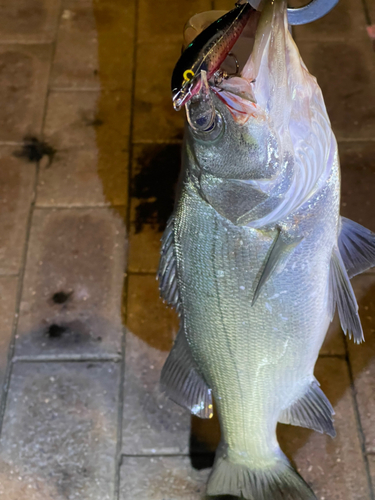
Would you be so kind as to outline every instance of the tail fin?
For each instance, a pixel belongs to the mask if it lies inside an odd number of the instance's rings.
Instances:
[[[216,460],[208,482],[207,493],[210,496],[225,495],[231,495],[248,500],[316,500],[316,496],[311,489],[298,473],[290,465],[286,458],[278,460],[271,468],[265,468],[251,469],[242,464],[230,462],[227,457],[219,456]]]

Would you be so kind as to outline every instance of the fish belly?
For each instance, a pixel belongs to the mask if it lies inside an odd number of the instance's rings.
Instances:
[[[273,461],[279,449],[276,437],[276,427],[280,412],[301,397],[313,379],[313,369],[330,321],[329,305],[329,264],[336,235],[335,230],[337,218],[333,217],[322,228],[320,224],[307,235],[296,248],[282,269],[278,269],[265,285],[256,303],[250,306],[261,270],[277,231],[259,231],[245,227],[237,227],[221,216],[192,189],[183,189],[176,209],[175,228],[175,241],[185,332],[195,360],[214,395],[222,432],[222,442],[232,455],[232,460],[256,466]]]

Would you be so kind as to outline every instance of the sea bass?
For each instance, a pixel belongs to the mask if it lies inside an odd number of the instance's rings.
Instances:
[[[268,1],[259,22],[253,50],[240,76],[228,81],[225,89],[210,90],[216,113],[216,126],[201,132],[187,124],[183,149],[183,166],[175,209],[164,233],[159,273],[161,296],[179,312],[181,320],[179,332],[162,372],[161,384],[173,400],[204,419],[212,417],[214,400],[221,428],[221,440],[207,488],[208,495],[234,495],[248,500],[313,499],[315,494],[292,467],[278,444],[275,430],[278,422],[305,427],[334,436],[333,409],[314,376],[314,365],[336,308],[345,333],[357,343],[364,339],[350,278],[375,264],[375,235],[361,226],[339,215],[340,173],[337,146],[317,80],[309,74],[288,31],[285,0]],[[242,97],[236,88],[250,88],[256,103]]]

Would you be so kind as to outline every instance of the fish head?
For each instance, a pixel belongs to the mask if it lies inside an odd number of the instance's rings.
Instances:
[[[245,180],[271,177],[278,170],[277,151],[278,147],[276,136],[262,113],[258,113],[256,109],[249,110],[252,114],[251,120],[247,120],[245,124],[238,120],[234,119],[232,110],[222,98],[220,93],[211,92],[210,99],[212,108],[214,112],[214,118],[208,126],[207,107],[200,101],[194,114],[194,123],[192,123],[191,115],[188,111],[188,125],[185,137],[185,141],[192,159],[202,174],[208,174],[221,179],[230,179]]]
[[[264,7],[257,26],[251,50],[242,68],[240,75],[223,81],[221,85],[211,86],[211,98],[216,117],[211,128],[205,131],[188,124],[185,143],[187,164],[202,197],[222,215],[235,224],[258,228],[278,223],[304,203],[319,186],[325,174],[329,174],[335,142],[320,89],[314,77],[309,74],[289,31],[285,0],[269,0]],[[205,105],[203,98],[201,104],[203,110]]]

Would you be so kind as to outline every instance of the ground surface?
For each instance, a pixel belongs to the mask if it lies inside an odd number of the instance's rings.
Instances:
[[[9,500],[201,500],[218,435],[217,421],[203,422],[192,418],[160,395],[157,388],[159,373],[177,329],[176,316],[159,301],[155,277],[161,232],[172,206],[174,185],[178,171],[184,114],[172,110],[169,89],[170,74],[180,52],[182,24],[195,12],[232,7],[230,0],[152,0],[14,0],[0,2],[0,383],[3,388],[0,411],[0,497]],[[283,448],[322,500],[373,500],[375,484],[375,272],[354,279],[367,344],[358,347],[344,340],[337,323],[333,324],[317,367],[317,376],[336,410],[336,440],[309,431],[285,426],[279,429]],[[295,30],[295,37],[308,67],[320,82],[339,143],[343,172],[342,213],[375,231],[375,53],[365,30],[371,16],[375,23],[375,1],[367,0],[367,14],[361,1],[341,0],[339,6],[322,21]]]

